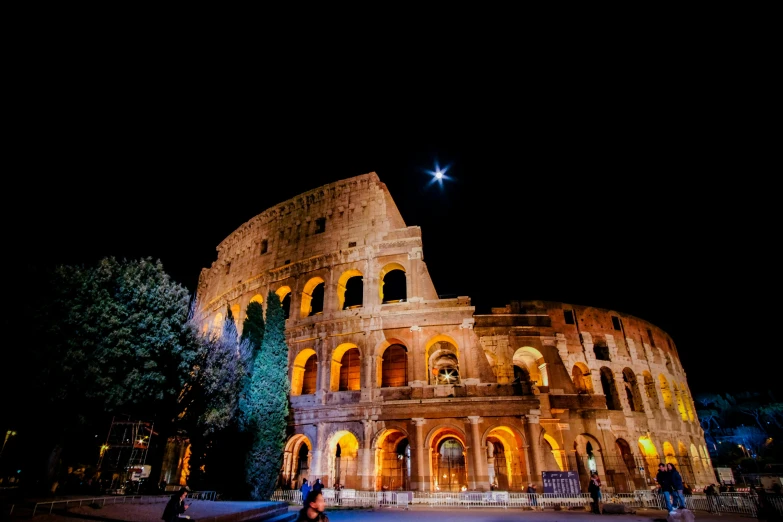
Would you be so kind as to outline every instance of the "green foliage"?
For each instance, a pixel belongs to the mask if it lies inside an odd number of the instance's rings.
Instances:
[[[260,350],[263,340],[265,329],[265,324],[263,314],[263,309],[260,303],[254,301],[248,304],[246,312],[247,316],[243,323],[242,341],[249,341],[252,351],[254,357],[259,349]]]
[[[269,500],[273,492],[282,462],[286,433],[290,384],[288,380],[288,348],[285,338],[285,317],[279,298],[275,293],[270,291],[268,295],[265,330],[262,345],[254,360],[253,371],[248,397],[247,425],[252,437],[252,446],[246,461],[246,474],[252,498],[256,500]]]

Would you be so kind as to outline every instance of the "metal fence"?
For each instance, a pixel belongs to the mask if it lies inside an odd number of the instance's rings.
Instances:
[[[107,504],[130,503],[157,503],[168,502],[169,496],[153,496],[127,495],[125,496],[115,496],[90,498],[68,499],[36,503],[32,512],[32,516],[40,512],[45,512],[51,514],[55,506],[59,509],[67,509],[68,507],[95,504],[99,504],[104,507]]]
[[[339,492],[325,487],[323,491],[327,506],[386,507],[406,507],[413,505],[428,507],[457,507],[469,509],[479,507],[517,508],[539,510],[547,508],[572,509],[587,508],[591,501],[590,494],[584,493],[567,495],[546,493],[533,494],[501,491],[478,492],[474,491],[456,492],[380,491],[365,491],[344,489]],[[698,494],[686,496],[686,508],[693,510],[721,513],[733,513],[756,517],[759,507],[759,497],[755,492],[745,493],[723,493],[713,496]],[[635,508],[666,509],[664,497],[651,490],[645,489],[627,493],[604,493],[602,503],[622,504]],[[277,490],[271,500],[286,502],[293,505],[302,505],[301,491],[296,490]],[[783,496],[766,494],[767,509],[783,514]]]

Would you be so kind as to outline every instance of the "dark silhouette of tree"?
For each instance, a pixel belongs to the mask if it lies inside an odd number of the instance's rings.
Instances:
[[[252,445],[246,461],[247,481],[250,487],[250,497],[256,500],[269,500],[274,490],[282,463],[286,432],[290,386],[288,378],[288,348],[285,337],[285,316],[279,297],[270,290],[267,300],[266,322],[262,345],[255,358],[252,377],[248,397],[247,428],[252,437]]]

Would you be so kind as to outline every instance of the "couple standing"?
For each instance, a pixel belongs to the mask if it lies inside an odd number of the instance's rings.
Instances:
[[[686,504],[683,493],[684,485],[681,474],[677,471],[675,465],[670,463],[666,464],[660,463],[658,472],[656,476],[656,480],[663,495],[666,503],[666,508],[670,514],[676,514],[675,508],[686,509]],[[674,503],[677,506],[673,506],[672,497],[674,497]]]

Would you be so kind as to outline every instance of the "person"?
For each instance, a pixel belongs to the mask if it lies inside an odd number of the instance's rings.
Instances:
[[[189,504],[185,505],[185,499],[188,492],[188,487],[183,487],[176,493],[172,495],[165,508],[162,517],[165,522],[177,522],[180,517],[190,506]]]
[[[307,496],[311,490],[311,487],[309,483],[307,478],[304,478],[300,489],[302,497],[303,506],[306,506],[305,502],[306,500]]]
[[[684,483],[683,495],[686,496],[692,496],[693,492],[692,488],[686,483]]]
[[[320,478],[317,478],[315,482],[312,487],[312,491],[314,491],[320,493],[322,490],[324,486]]]
[[[717,513],[720,517],[720,513],[718,499],[718,490],[716,485],[712,483],[705,488],[705,492],[707,503],[709,513]]]
[[[668,462],[667,469],[671,475],[671,482],[673,490],[672,493],[676,503],[680,509],[686,509],[686,502],[684,496],[684,483],[681,475],[674,464]]]
[[[667,465],[664,463],[660,463],[658,472],[656,476],[656,481],[659,487],[659,493],[663,495],[667,511],[671,514],[677,514],[672,504],[671,495],[673,491],[671,476],[671,472],[667,470]]]
[[[313,488],[308,494],[305,500],[305,505],[299,512],[296,522],[311,522],[315,521],[320,522],[329,522],[329,518],[324,512],[326,505],[323,495],[320,491],[321,490],[315,491],[315,484]],[[318,483],[318,478],[315,482]]]
[[[532,483],[530,483],[525,493],[532,494],[529,498],[530,504],[534,509],[537,507],[537,497],[535,494],[537,493],[536,489],[536,485]]]
[[[597,514],[601,514],[600,506],[601,494],[601,483],[597,473],[593,472],[590,477],[588,488],[588,492],[591,497],[591,512]]]

